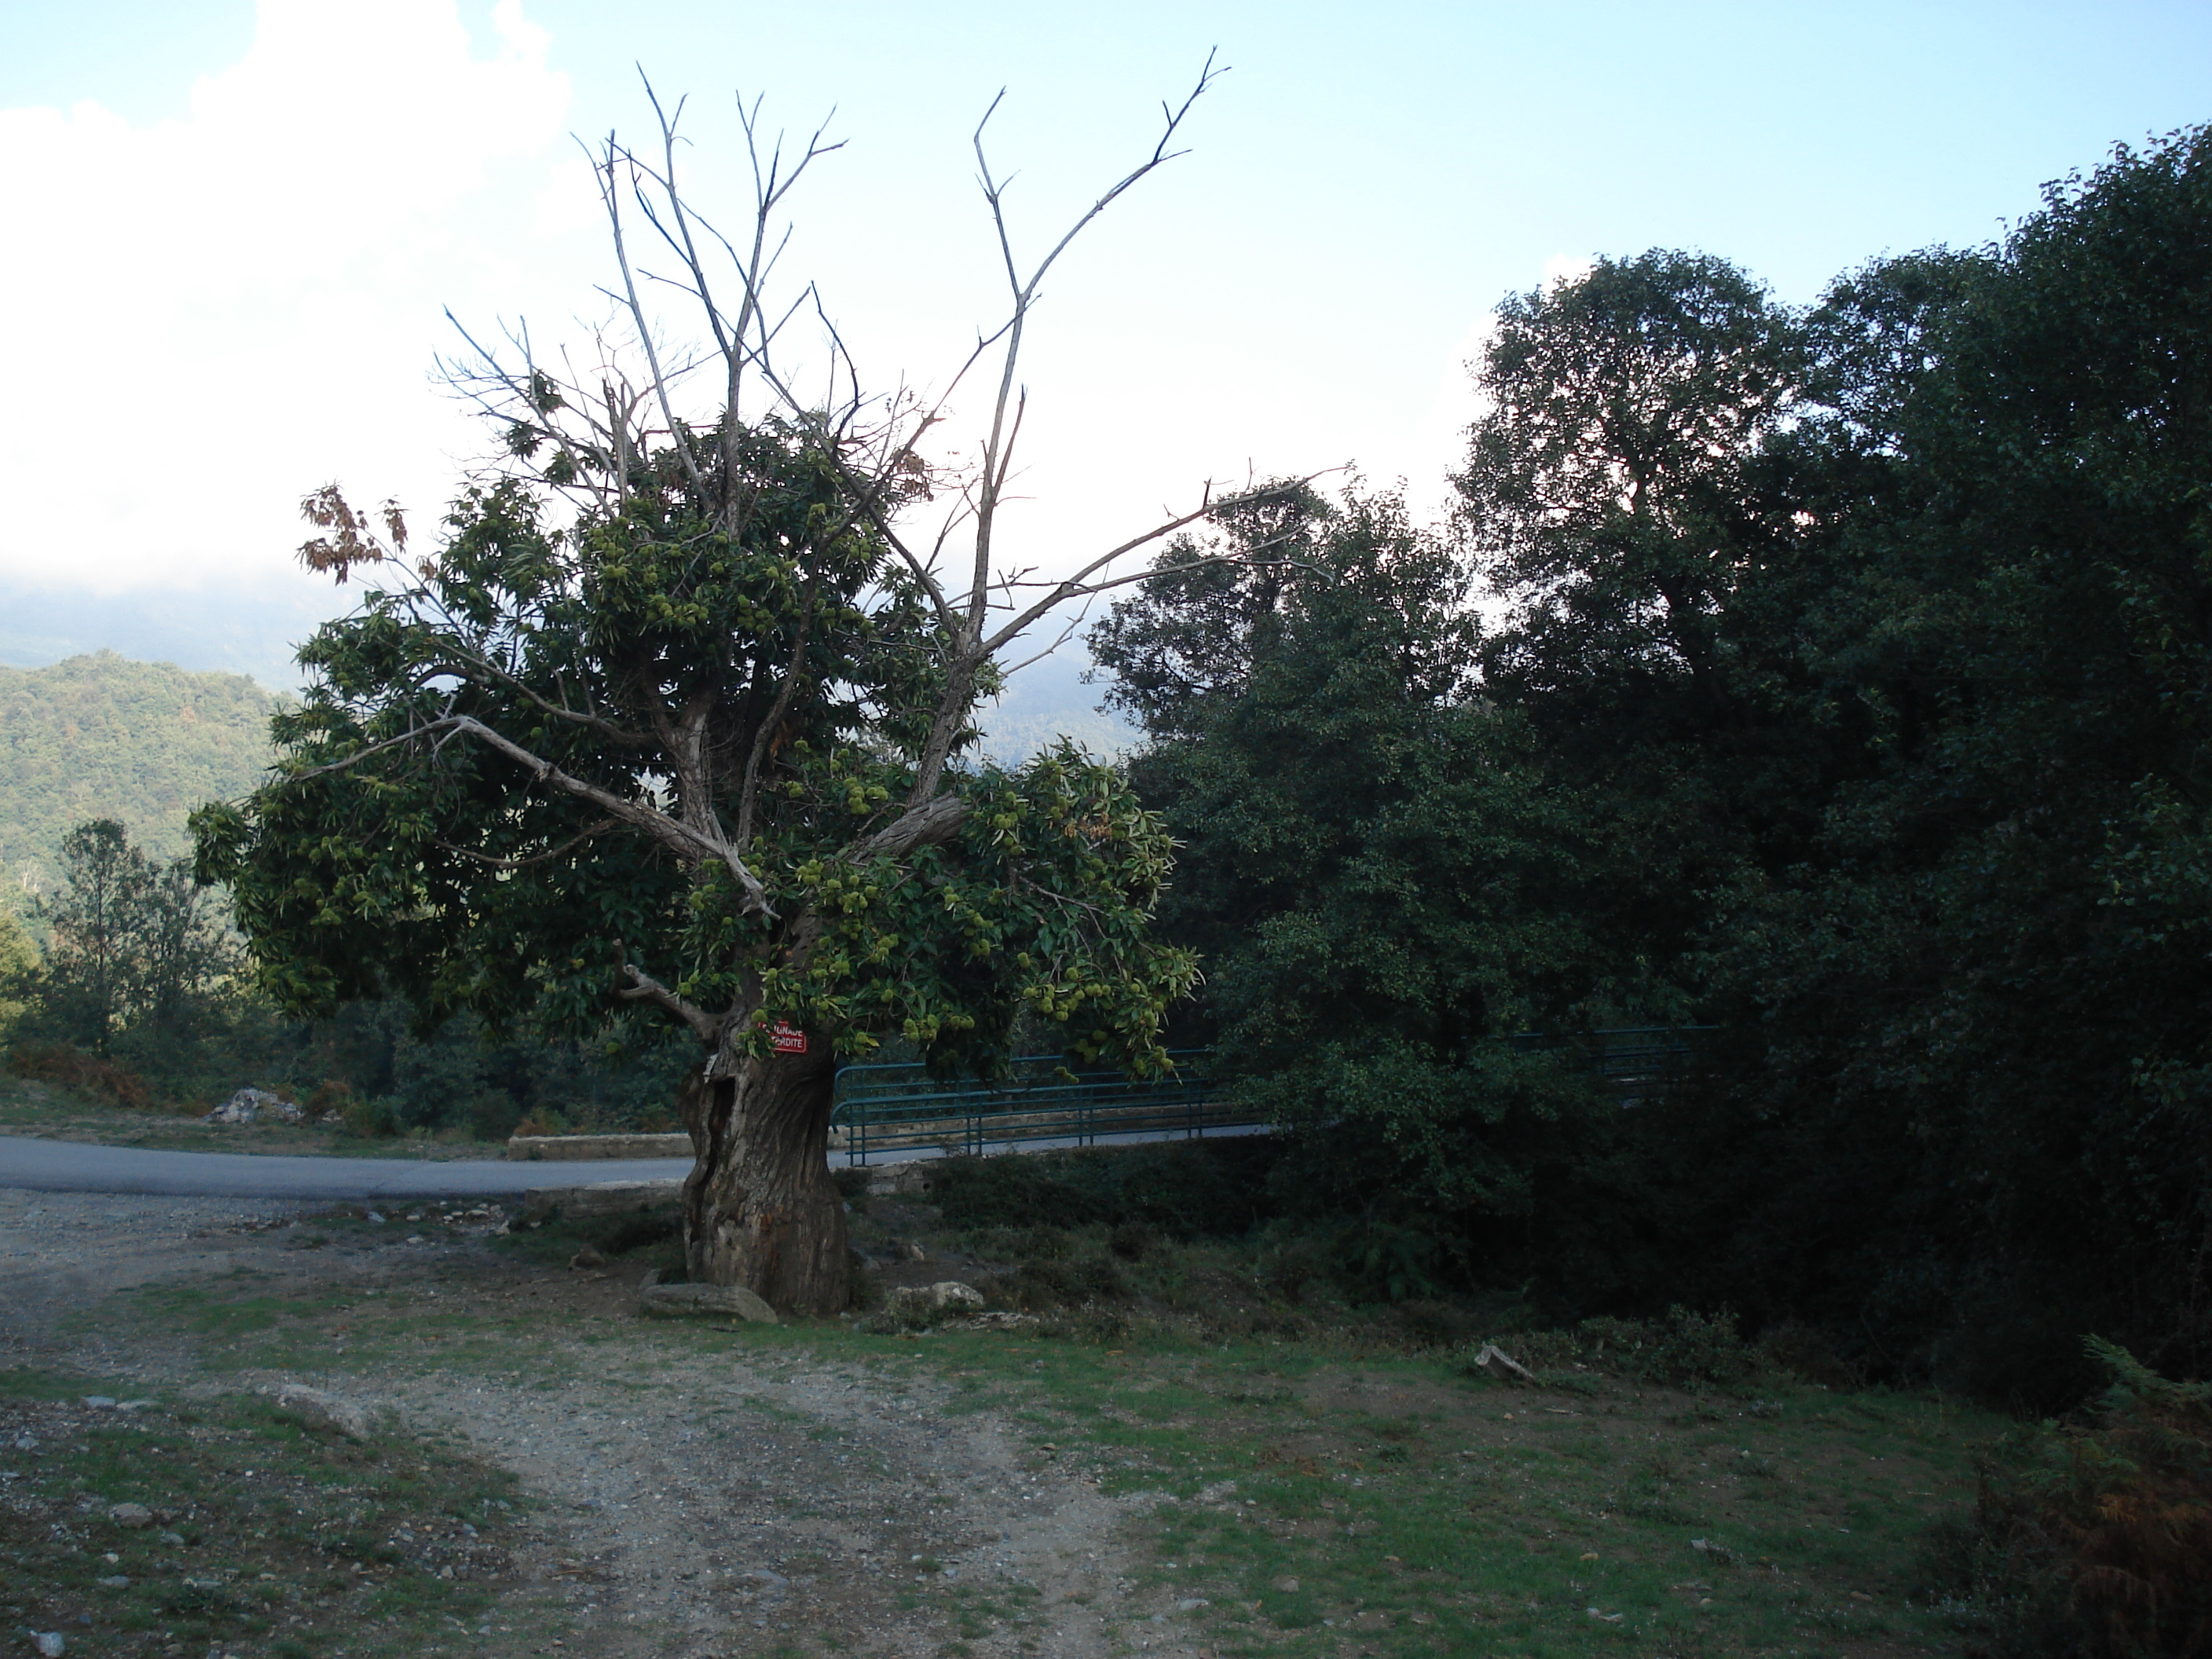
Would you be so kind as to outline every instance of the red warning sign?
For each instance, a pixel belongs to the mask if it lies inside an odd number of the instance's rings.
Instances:
[[[777,1054],[803,1055],[808,1052],[808,1036],[804,1031],[792,1026],[781,1018],[772,1024],[769,1029],[772,1048]]]

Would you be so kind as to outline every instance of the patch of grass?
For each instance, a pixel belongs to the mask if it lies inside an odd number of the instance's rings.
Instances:
[[[342,1644],[353,1656],[419,1654],[429,1638],[478,1627],[514,1580],[508,1544],[528,1508],[511,1477],[455,1451],[389,1432],[360,1443],[302,1426],[251,1397],[188,1406],[154,1400],[129,1410],[83,1405],[87,1394],[127,1397],[125,1387],[19,1371],[0,1374],[0,1616],[16,1629],[55,1630],[98,1652],[193,1653],[228,1649],[315,1656]]]
[[[952,1410],[985,1392],[1001,1395],[1033,1433],[1032,1464],[1068,1467],[1113,1493],[1152,1495],[1147,1591],[1204,1605],[1185,1614],[1218,1653],[1336,1656],[1350,1640],[1373,1655],[1771,1655],[1862,1659],[1951,1646],[1952,1615],[1913,1593],[1926,1525],[1969,1491],[1973,1450],[2002,1429],[2000,1419],[1936,1398],[1771,1383],[1758,1401],[1692,1395],[1604,1375],[1577,1391],[1510,1387],[1461,1374],[1448,1358],[1277,1342],[1199,1345],[1157,1336],[1127,1338],[1116,1349],[1060,1339],[940,1328],[918,1340],[789,1325],[731,1334],[733,1347],[871,1364],[902,1380],[919,1367],[947,1374]],[[988,1614],[953,1612],[961,1640],[986,1634]]]
[[[380,1291],[362,1285],[301,1297],[253,1273],[145,1287],[110,1300],[98,1319],[182,1334],[206,1369],[300,1366],[344,1342],[343,1367],[483,1371],[527,1385],[579,1350],[645,1380],[675,1357],[726,1352],[779,1377],[828,1364],[865,1367],[885,1396],[926,1385],[949,1413],[992,1410],[1030,1439],[1029,1468],[1053,1467],[1130,1498],[1151,1544],[1139,1587],[1152,1607],[1204,1602],[1170,1620],[1221,1655],[1499,1655],[1881,1656],[1954,1644],[1944,1610],[1911,1599],[1924,1523],[1966,1492],[1971,1449],[2000,1425],[1931,1398],[1831,1390],[1781,1379],[1769,1368],[1692,1393],[1570,1361],[1533,1389],[1466,1374],[1407,1325],[1305,1291],[1293,1319],[1255,1278],[1254,1249],[1241,1243],[1124,1237],[1096,1224],[1005,1230],[1006,1247],[1034,1237],[1047,1261],[1109,1263],[1130,1291],[1123,1301],[1056,1310],[1024,1329],[873,1333],[839,1321],[765,1328],[644,1323],[569,1299],[587,1277],[523,1272],[616,1236],[546,1229],[497,1243],[522,1261],[456,1261]],[[1024,1602],[1002,1586],[972,1583],[962,1577],[896,1586],[900,1603],[942,1611],[953,1644],[1024,1639]],[[428,1207],[380,1230],[337,1212],[314,1224],[341,1250],[434,1224]],[[1208,1276],[1243,1273],[1244,1306],[1225,1321],[1206,1304]],[[1187,1313],[1170,1306],[1153,1275],[1164,1258],[1194,1285]],[[757,1395],[726,1402],[732,1414],[786,1413]],[[620,1259],[626,1272],[666,1243],[640,1237]],[[255,1641],[313,1640],[276,1623]],[[968,1278],[974,1266],[932,1266],[929,1273]],[[223,1594],[272,1581],[219,1581]],[[1699,1352],[1727,1356],[1707,1330]]]
[[[521,1224],[495,1242],[501,1250],[526,1261],[548,1265],[565,1264],[587,1248],[611,1264],[619,1264],[626,1269],[659,1267],[667,1275],[679,1274],[684,1264],[680,1212],[672,1205],[621,1216],[572,1220],[558,1217],[537,1224]]]
[[[541,1341],[547,1316],[547,1301],[526,1298],[497,1312],[428,1276],[400,1288],[351,1285],[307,1291],[252,1270],[216,1276],[155,1281],[120,1293],[99,1307],[76,1312],[60,1322],[64,1329],[183,1346],[202,1373],[313,1371],[331,1368],[404,1375],[437,1370],[516,1376],[518,1362],[526,1360],[532,1380],[550,1387],[573,1374],[573,1362]]]

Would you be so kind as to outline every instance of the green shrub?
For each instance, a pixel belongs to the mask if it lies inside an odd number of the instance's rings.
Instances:
[[[930,1199],[950,1225],[963,1229],[1034,1227],[1056,1224],[1079,1225],[1113,1219],[1103,1198],[1060,1178],[1063,1160],[1050,1155],[950,1159],[931,1169]]]
[[[352,1085],[342,1079],[326,1078],[311,1091],[303,1104],[311,1121],[319,1122],[334,1115],[343,1122],[347,1108],[358,1097]]]
[[[1354,1301],[1395,1304],[1439,1297],[1449,1284],[1463,1279],[1456,1242],[1439,1218],[1416,1214],[1401,1218],[1359,1219],[1329,1230],[1327,1248],[1332,1275]]]
[[[502,1089],[488,1089],[471,1097],[466,1106],[465,1121],[476,1139],[487,1141],[503,1140],[513,1133],[523,1114],[512,1095]]]
[[[1022,1310],[1036,1311],[1080,1307],[1096,1303],[1123,1300],[1130,1294],[1118,1264],[1109,1256],[1085,1254],[1048,1259],[1033,1258],[1021,1261],[1013,1273],[999,1280],[994,1287],[998,1299]]]
[[[152,1088],[143,1077],[106,1060],[82,1052],[68,1043],[19,1044],[9,1052],[9,1070],[15,1075],[27,1079],[46,1081],[84,1092],[130,1109],[149,1109],[156,1104]]]
[[[338,1106],[345,1132],[362,1139],[386,1138],[398,1134],[401,1127],[395,1103],[388,1097],[349,1095]]]
[[[931,1197],[949,1224],[960,1228],[1117,1225],[1144,1226],[1172,1238],[1242,1237],[1270,1213],[1267,1175],[1279,1151],[1266,1136],[1235,1138],[944,1161],[931,1170]]]
[[[1141,1260],[1151,1248],[1158,1242],[1158,1236],[1152,1227],[1142,1221],[1124,1220],[1114,1226],[1108,1237],[1109,1249],[1114,1255],[1132,1262]]]

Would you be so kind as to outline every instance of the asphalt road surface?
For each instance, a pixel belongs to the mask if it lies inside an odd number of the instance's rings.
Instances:
[[[0,1137],[0,1188],[153,1194],[344,1200],[516,1194],[535,1187],[583,1185],[606,1181],[681,1178],[690,1170],[690,1158],[538,1162],[511,1162],[495,1159],[446,1161],[161,1151],[18,1137]]]
[[[447,1161],[163,1151],[0,1135],[0,1189],[222,1197],[345,1200],[519,1194],[533,1188],[586,1185],[604,1182],[684,1178],[690,1172],[690,1158],[517,1161],[495,1159]],[[984,1152],[1047,1151],[1085,1144],[1070,1138],[983,1146]],[[868,1162],[879,1164],[943,1155],[931,1146],[872,1153]],[[1109,1145],[1182,1138],[1178,1131],[1097,1136],[1090,1144]],[[1265,1133],[1264,1125],[1214,1127],[1207,1138]]]

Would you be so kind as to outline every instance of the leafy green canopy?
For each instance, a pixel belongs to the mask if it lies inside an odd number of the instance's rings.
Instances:
[[[2082,1381],[2080,1334],[2095,1329],[2180,1369],[2212,1366],[2212,131],[2195,130],[2063,183],[1999,247],[1887,259],[1849,275],[1802,313],[1710,257],[1655,252],[1510,303],[1476,377],[1487,401],[1462,477],[1464,543],[1355,574],[1357,506],[1274,572],[1156,577],[1093,641],[1154,741],[1133,772],[1187,847],[1167,920],[1210,957],[1208,1004],[1230,1064],[1285,1117],[1371,1127],[1318,1171],[1321,1192],[1354,1207],[1389,1200],[1451,1227],[1498,1282],[1538,1281],[1568,1306],[1725,1298],[1756,1319],[1814,1319],[1845,1334],[1868,1366],[2058,1402]],[[1529,1097],[1468,1033],[1692,1018],[1726,1028],[1697,1101],[1558,1118],[1560,1132],[1518,1137],[1510,1115]],[[1504,602],[1478,637],[1454,580]],[[1517,1243],[1482,1222],[1527,1199]]]
[[[1111,771],[1065,749],[1017,769],[955,769],[930,800],[912,801],[915,758],[944,690],[938,624],[855,507],[835,459],[778,427],[714,434],[718,471],[702,477],[672,451],[629,458],[605,505],[556,525],[536,489],[513,478],[470,490],[452,510],[441,552],[314,635],[301,653],[315,680],[301,708],[277,719],[276,776],[241,806],[210,806],[195,817],[203,877],[230,884],[266,989],[301,1013],[392,992],[433,1022],[465,1010],[492,1023],[591,1032],[626,1006],[653,1012],[730,1051],[766,1055],[781,1019],[859,1054],[897,1032],[942,1067],[988,1068],[1021,1008],[1065,1026],[1070,1054],[1157,1066],[1163,1010],[1195,976],[1189,954],[1149,940],[1146,918],[1170,862],[1168,837]],[[397,554],[353,535],[346,521],[337,543],[310,544],[334,567]]]
[[[35,945],[12,914],[0,908],[0,1045],[10,1040],[35,990],[40,956]]]
[[[1353,492],[1339,506],[1313,497],[1232,517],[1222,526],[1231,560],[1191,570],[1188,549],[1176,550],[1089,640],[1121,702],[1142,716],[1156,737],[1132,775],[1185,844],[1178,879],[1162,911],[1170,936],[1205,950],[1208,981],[1199,1013],[1243,1097],[1297,1134],[1284,1179],[1373,1211],[1494,1216],[1526,1214],[1534,1173],[1595,1104],[1571,1069],[1502,1040],[1565,1008],[1616,1006],[1635,964],[1607,964],[1590,923],[1601,905],[1589,878],[1607,864],[1606,829],[1529,765],[1526,723],[1477,697],[1472,674],[1480,636],[1467,602],[1468,579],[1448,542],[1409,526],[1401,500]]]
[[[1829,476],[1880,476],[1881,485],[1824,532],[1835,591],[1811,635],[1820,666],[1867,720],[1861,769],[1835,788],[1803,864],[1723,896],[1712,925],[1714,985],[1773,1037],[1760,1079],[1771,1109],[1798,1122],[1802,1142],[1843,1149],[1811,1202],[1762,1204],[1753,1215],[1767,1236],[1858,1234],[1858,1298],[1893,1330],[1928,1340],[1966,1324],[1973,1384],[2006,1388],[2023,1369],[2080,1375],[2075,1334],[2095,1328],[2191,1370],[2212,1363],[2203,1242],[2212,1219],[2212,965],[2205,715],[2212,694],[2212,131],[2197,129],[2051,188],[2044,206],[1986,258],[1905,273],[1931,304],[1917,332],[1920,368]],[[1911,315],[1898,300],[1861,314]]]

